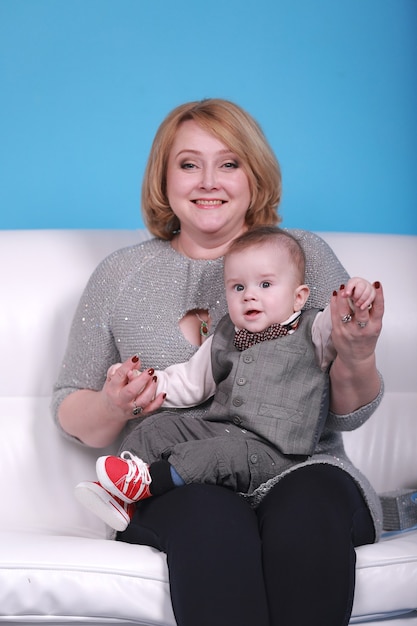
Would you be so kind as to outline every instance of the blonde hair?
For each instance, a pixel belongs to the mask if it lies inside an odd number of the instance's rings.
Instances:
[[[180,105],[168,114],[158,129],[152,145],[143,180],[142,191],[142,210],[146,226],[153,235],[169,241],[179,229],[180,225],[168,202],[166,185],[168,159],[177,131],[183,122],[192,120],[223,143],[229,149],[236,154],[248,178],[251,195],[251,199],[246,216],[246,223],[248,227],[265,224],[277,224],[281,219],[276,212],[281,196],[281,174],[278,162],[259,125],[249,114],[236,104],[222,99],[207,99]]]
[[[250,229],[232,241],[227,250],[225,257],[225,265],[227,262],[228,257],[236,253],[239,253],[248,249],[272,243],[282,247],[287,251],[291,263],[296,271],[300,284],[304,283],[305,277],[305,269],[306,261],[304,251],[299,241],[291,234],[287,231],[275,226],[261,226]]]

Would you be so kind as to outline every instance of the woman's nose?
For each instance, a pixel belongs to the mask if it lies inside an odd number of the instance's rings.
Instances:
[[[207,190],[217,189],[219,185],[217,173],[215,168],[206,167],[202,169],[202,174],[200,183],[200,187]]]

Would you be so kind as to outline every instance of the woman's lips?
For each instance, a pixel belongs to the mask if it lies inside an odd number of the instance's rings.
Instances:
[[[200,207],[216,207],[220,206],[225,202],[224,200],[216,199],[210,199],[212,200],[204,199],[197,199],[192,201],[195,204]]]

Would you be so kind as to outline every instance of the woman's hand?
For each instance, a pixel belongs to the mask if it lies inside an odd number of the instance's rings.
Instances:
[[[376,367],[375,352],[376,345],[382,328],[382,321],[384,310],[384,300],[382,287],[379,282],[374,282],[373,287],[375,293],[371,308],[366,304],[367,298],[358,306],[359,302],[352,291],[353,283],[334,292],[330,303],[332,319],[332,339],[337,355],[331,369],[331,410],[338,414],[348,414],[372,401],[378,394],[380,387],[380,381]]]
[[[356,294],[358,279],[351,279],[346,288],[342,285],[338,292],[334,292],[330,303],[332,318],[332,339],[338,355],[347,363],[360,361],[374,354],[376,344],[382,328],[382,321],[384,309],[384,302],[382,286],[376,281],[372,286],[372,290],[365,288]]]
[[[126,422],[140,415],[145,415],[156,410],[162,405],[164,398],[163,394],[156,395],[157,387],[157,380],[153,370],[139,371],[140,363],[136,356],[122,363],[113,365],[109,368],[105,382],[101,390],[81,389],[69,394],[61,403],[58,414],[58,420],[65,431],[91,447],[101,448],[112,444],[121,432]]]
[[[123,422],[133,419],[141,415],[146,415],[160,408],[164,400],[164,395],[160,394],[156,395],[157,389],[157,377],[154,373],[153,367],[142,372],[140,370],[140,361],[136,355],[123,363],[118,363],[111,366],[108,371],[106,380],[101,393],[105,396],[106,402],[110,407],[113,407],[114,415],[118,415]]]

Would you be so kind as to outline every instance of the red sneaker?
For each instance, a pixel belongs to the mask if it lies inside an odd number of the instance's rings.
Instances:
[[[110,527],[118,531],[123,531],[126,529],[134,515],[135,508],[134,504],[128,504],[110,493],[97,482],[89,482],[85,481],[78,484],[75,488],[74,492],[78,501],[104,521]]]
[[[96,463],[96,469],[98,478],[102,486],[115,496],[128,503],[137,502],[151,496],[149,487],[151,480],[148,465],[136,456],[127,451],[123,451],[120,456],[107,456],[99,457]]]

